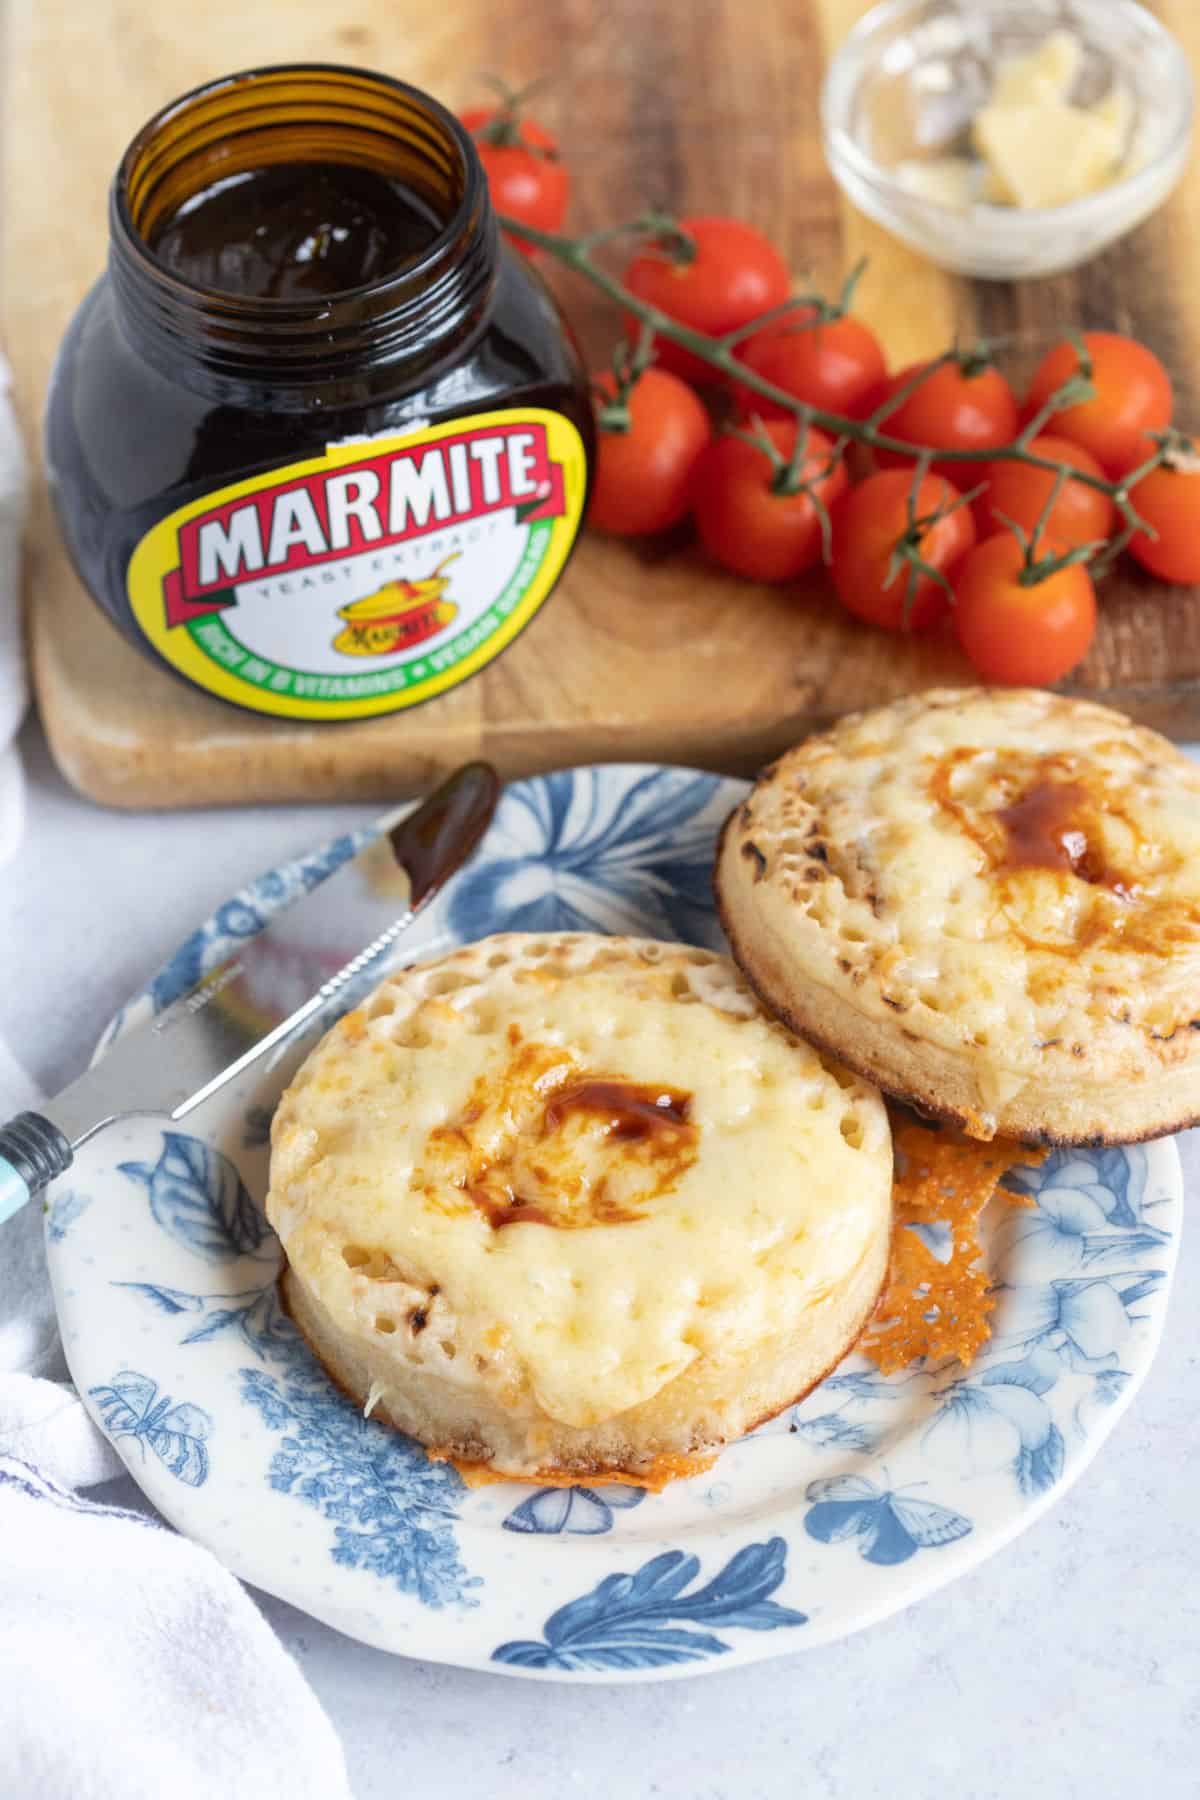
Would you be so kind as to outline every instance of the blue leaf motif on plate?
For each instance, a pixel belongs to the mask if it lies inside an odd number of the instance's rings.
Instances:
[[[646,1489],[615,1485],[601,1493],[585,1487],[542,1488],[516,1506],[503,1522],[503,1529],[517,1532],[549,1535],[563,1533],[575,1535],[600,1535],[613,1529],[614,1512],[631,1509],[641,1504],[646,1496]]]
[[[1116,1227],[1130,1229],[1138,1225],[1146,1178],[1146,1153],[1140,1146],[1097,1149],[1090,1153],[1093,1160],[1095,1184],[1112,1196],[1106,1210],[1110,1223]]]
[[[1145,1149],[1137,1145],[1104,1149],[1059,1149],[1039,1169],[1012,1169],[1004,1184],[1037,1197],[1038,1211],[1013,1215],[1002,1241],[1008,1246],[1027,1244],[1044,1258],[1047,1274],[1064,1274],[1150,1251],[1169,1240],[1147,1217],[1154,1204],[1146,1199],[1148,1161]]]
[[[1047,1277],[1103,1270],[1106,1266],[1127,1264],[1130,1259],[1159,1249],[1168,1241],[1166,1234],[1148,1222],[1136,1222],[1131,1226],[1114,1229],[1103,1206],[1108,1189],[1078,1186],[1062,1187],[1055,1185],[1040,1189],[1037,1210],[1011,1214],[997,1233],[997,1254],[1003,1261],[1018,1254],[1025,1263],[1035,1256],[1037,1268]]]
[[[798,1415],[793,1418],[789,1428],[791,1432],[802,1437],[818,1447],[839,1449],[866,1454],[876,1447],[880,1433],[868,1425],[844,1418],[837,1410],[809,1418]]]
[[[285,1370],[280,1376],[260,1369],[241,1369],[242,1398],[256,1408],[270,1429],[286,1433],[270,1464],[268,1479],[272,1490],[293,1495],[335,1525],[331,1557],[340,1566],[366,1571],[434,1609],[453,1604],[478,1604],[468,1593],[480,1580],[468,1575],[459,1557],[454,1529],[462,1480],[449,1465],[431,1462],[418,1444],[389,1428],[372,1422],[335,1390],[311,1358],[299,1335],[289,1326],[290,1349]]]
[[[148,1447],[179,1480],[198,1489],[207,1479],[209,1468],[207,1443],[213,1420],[203,1409],[187,1403],[176,1405],[168,1394],[160,1396],[157,1383],[142,1373],[122,1369],[108,1384],[90,1388],[89,1393],[96,1402],[107,1430],[113,1438],[134,1438],[144,1454]]]
[[[801,1404],[793,1409],[787,1426],[788,1432],[817,1447],[867,1454],[877,1450],[890,1428],[889,1415],[913,1382],[920,1382],[923,1377],[903,1374],[884,1377],[873,1369],[847,1369],[828,1377]],[[759,1430],[770,1432],[769,1424]]]
[[[195,1344],[234,1331],[254,1353],[265,1361],[275,1356],[292,1356],[297,1349],[297,1334],[281,1308],[275,1282],[239,1292],[204,1295],[150,1283],[114,1281],[113,1286],[136,1293],[167,1314],[205,1314],[179,1341],[183,1344]]]
[[[175,1239],[210,1261],[223,1261],[254,1254],[272,1234],[229,1159],[196,1137],[164,1130],[162,1151],[156,1164],[130,1162],[119,1164],[120,1171],[146,1188],[154,1220]]]
[[[50,1238],[56,1242],[64,1241],[71,1226],[92,1204],[92,1196],[72,1189],[56,1192],[50,1204],[47,1228]]]
[[[823,1398],[833,1394],[840,1396],[838,1410],[842,1410],[849,1404],[871,1405],[882,1402],[893,1402],[899,1398],[901,1389],[908,1384],[905,1377],[884,1377],[876,1372],[864,1370],[853,1370],[834,1374],[821,1383],[817,1391]]]
[[[215,916],[194,932],[155,977],[149,991],[152,1008],[157,1014],[190,989],[212,966],[230,954],[238,942],[256,934],[277,910],[322,882],[377,834],[370,827],[354,833],[344,834],[320,850],[282,869],[268,872],[222,906]]]
[[[1027,1355],[1015,1361],[991,1365],[982,1377],[984,1385],[1014,1385],[1024,1388],[1034,1395],[1042,1396],[1055,1386],[1062,1372],[1060,1361],[1053,1351],[1041,1346],[1034,1346]]]
[[[169,1315],[203,1311],[204,1297],[190,1292],[159,1284],[140,1282],[112,1282],[113,1286],[138,1293],[159,1310]]]
[[[722,943],[711,900],[711,854],[719,820],[710,808],[722,785],[717,777],[670,769],[651,769],[628,786],[603,769],[559,772],[508,788],[487,839],[487,856],[457,879],[449,903],[449,928],[467,941],[497,929],[533,931],[572,930],[629,933],[714,945]]]
[[[1040,1167],[1012,1170],[1005,1178],[1005,1185],[1036,1196],[1043,1189],[1081,1189],[1095,1199],[1109,1224],[1118,1229],[1133,1229],[1141,1222],[1145,1206],[1147,1159],[1144,1147],[1137,1145],[1097,1149],[1071,1148],[1054,1150]]]
[[[214,1307],[202,1322],[187,1333],[180,1341],[185,1344],[202,1342],[233,1329],[255,1354],[267,1361],[275,1353],[290,1353],[295,1343],[295,1330],[282,1311],[274,1283],[264,1288],[243,1293],[206,1297],[205,1303]],[[230,1302],[223,1305],[212,1302]]]
[[[1098,1363],[1119,1364],[1138,1316],[1132,1309],[1138,1300],[1155,1290],[1165,1277],[1162,1270],[1148,1269],[1094,1277],[1053,1279],[1043,1284],[1002,1289],[995,1319],[995,1342],[996,1349],[1021,1347],[1027,1351],[1036,1346],[1058,1353],[1070,1368],[1085,1369]]]
[[[939,1408],[921,1441],[934,1463],[948,1469],[980,1474],[1009,1467],[1022,1494],[1033,1495],[1046,1491],[1062,1476],[1065,1458],[1065,1443],[1044,1396],[1053,1388],[1062,1370],[1056,1357],[1044,1348],[1037,1348],[1019,1362],[992,1366],[977,1379],[955,1382],[942,1392]]]
[[[1029,1448],[1023,1445],[1015,1460],[1014,1472],[1020,1492],[1031,1495],[1045,1492],[1055,1484],[1062,1475],[1065,1458],[1065,1447],[1062,1435],[1057,1425],[1051,1423],[1041,1442]]]
[[[1094,1375],[1090,1389],[1077,1402],[1074,1413],[1074,1426],[1082,1436],[1094,1427],[1096,1416],[1106,1411],[1118,1403],[1132,1378],[1127,1371],[1120,1369],[1104,1369]]]
[[[824,1544],[855,1538],[861,1558],[876,1565],[890,1566],[909,1561],[921,1548],[939,1548],[971,1533],[973,1523],[962,1514],[922,1498],[915,1498],[898,1490],[883,1489],[863,1476],[845,1475],[814,1481],[806,1488],[806,1498],[811,1504],[804,1521],[806,1534]]]
[[[282,1308],[274,1282],[240,1293],[201,1295],[147,1283],[117,1283],[168,1314],[204,1314],[179,1341],[193,1346],[233,1332],[272,1370],[240,1368],[241,1397],[255,1407],[271,1429],[287,1433],[268,1470],[269,1485],[319,1509],[336,1527],[331,1554],[338,1565],[367,1569],[434,1607],[469,1600],[466,1591],[479,1583],[460,1564],[452,1525],[463,1483],[450,1466],[430,1462],[421,1448],[399,1433],[370,1422],[331,1386]]]
[[[743,1547],[705,1587],[689,1595],[684,1592],[700,1573],[699,1558],[674,1549],[652,1558],[633,1573],[607,1576],[588,1594],[558,1609],[546,1621],[543,1640],[508,1641],[492,1652],[492,1660],[522,1667],[566,1672],[648,1668],[695,1661],[728,1652],[731,1647],[711,1631],[691,1629],[696,1626],[762,1631],[805,1624],[808,1616],[769,1599],[786,1576],[786,1543],[781,1537]]]

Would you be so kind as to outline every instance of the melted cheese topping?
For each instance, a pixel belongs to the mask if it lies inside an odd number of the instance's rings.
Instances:
[[[285,1095],[275,1121],[269,1213],[291,1262],[338,1323],[367,1330],[401,1326],[417,1358],[428,1339],[440,1344],[447,1379],[486,1383],[515,1406],[529,1393],[554,1420],[591,1426],[650,1398],[700,1356],[734,1359],[830,1302],[886,1226],[890,1206],[891,1140],[881,1098],[769,1020],[726,958],[657,943],[567,935],[548,939],[501,937],[395,977],[325,1037]]]
[[[1200,770],[1165,740],[1104,708],[1035,690],[932,691],[844,721],[782,758],[739,813],[727,853],[754,858],[753,902],[809,970],[864,1010],[935,1043],[985,1052],[997,1103],[1045,1060],[1117,1077],[1200,1057]]]

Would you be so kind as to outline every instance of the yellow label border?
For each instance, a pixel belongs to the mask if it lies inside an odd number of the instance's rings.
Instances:
[[[259,715],[330,722],[373,717],[423,704],[465,681],[493,661],[527,625],[551,593],[577,537],[586,490],[586,457],[579,431],[565,415],[547,409],[517,407],[466,416],[415,431],[337,442],[318,455],[207,493],[159,521],[136,546],[126,572],[126,590],[138,629],[165,662],[202,690]],[[194,641],[186,624],[167,628],[163,600],[163,579],[178,566],[178,532],[189,520],[227,503],[356,462],[416,447],[426,447],[467,432],[527,422],[545,426],[548,459],[563,468],[564,511],[551,521],[549,544],[526,593],[494,632],[459,661],[407,688],[355,699],[322,700],[269,692],[217,663]],[[277,652],[272,660],[289,667]]]

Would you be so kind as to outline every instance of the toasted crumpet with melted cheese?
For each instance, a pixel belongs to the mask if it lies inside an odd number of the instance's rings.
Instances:
[[[1000,1133],[1029,1142],[1120,1143],[1164,1134],[1200,1120],[1200,770],[1165,740],[1106,708],[1037,690],[935,690],[844,720],[778,760],[728,821],[718,856],[716,883],[720,913],[738,962],[760,996],[782,1020],[897,1096],[984,1139]]]
[[[772,1020],[727,958],[678,945],[584,934],[513,935],[494,937],[394,976],[325,1036],[282,1099],[274,1121],[268,1215],[286,1250],[285,1294],[293,1318],[332,1377],[370,1411],[444,1456],[514,1477],[664,1476],[694,1472],[718,1448],[800,1397],[843,1357],[872,1311],[887,1268],[891,1211],[891,1136],[881,1096]]]

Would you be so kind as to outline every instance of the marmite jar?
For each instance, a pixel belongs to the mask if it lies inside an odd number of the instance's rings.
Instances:
[[[404,708],[446,691],[495,659],[548,598],[573,547],[584,508],[594,433],[586,377],[570,332],[537,274],[502,243],[472,139],[436,101],[406,84],[362,70],[319,65],[267,68],[199,88],[152,118],[125,153],[111,191],[109,268],[70,324],[51,387],[46,456],[61,528],[82,581],[119,629],[148,656],[191,684],[249,711],[313,720],[347,720]]]

